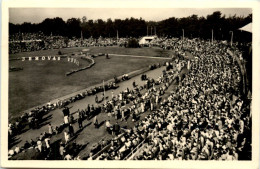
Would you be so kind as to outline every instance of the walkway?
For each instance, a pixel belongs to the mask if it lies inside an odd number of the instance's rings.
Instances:
[[[83,121],[83,125],[84,129],[76,136],[76,143],[82,145],[86,145],[85,151],[81,151],[79,155],[84,156],[89,153],[90,148],[99,141],[103,138],[106,139],[113,137],[105,131],[104,125],[97,129],[93,127],[92,120],[87,120]],[[35,130],[31,129],[17,136],[16,137],[18,143],[17,146],[21,146],[24,145],[25,141],[31,139],[35,140],[41,133],[48,131],[48,124],[50,123],[54,126],[60,125],[63,121],[63,114],[61,109],[55,109],[44,116],[43,119],[46,119],[39,129]],[[127,81],[120,82],[118,88],[112,91],[116,96],[120,92],[126,89],[126,88],[133,89],[132,83],[135,81],[137,85],[142,85],[146,82],[141,81],[141,75],[133,77]],[[70,110],[71,113],[75,112],[79,109],[85,109],[88,104],[95,104],[95,96],[88,96],[83,99],[70,104],[69,107],[73,106]],[[161,75],[165,68],[164,66],[157,69],[146,72],[147,77],[151,77],[155,79]],[[113,118],[110,118],[111,124],[115,124],[117,120],[121,126],[126,126],[129,128],[133,127],[134,124],[129,117],[128,122],[122,122]],[[64,138],[63,132],[51,138],[51,143]],[[100,123],[108,119],[107,114],[101,113],[97,116]],[[112,90],[108,90],[110,91],[105,92],[105,96],[110,100],[111,98],[111,94]],[[78,125],[76,122],[73,126],[75,131],[79,130],[78,129]],[[147,115],[147,112],[141,115],[141,119]],[[102,93],[98,93],[98,97],[101,98]],[[18,157],[18,160],[20,155],[24,160],[24,155],[20,154]]]

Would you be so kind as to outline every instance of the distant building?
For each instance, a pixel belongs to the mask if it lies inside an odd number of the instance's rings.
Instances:
[[[150,43],[153,39],[157,37],[158,36],[144,36],[144,38],[143,36],[139,42],[139,45],[146,45]]]

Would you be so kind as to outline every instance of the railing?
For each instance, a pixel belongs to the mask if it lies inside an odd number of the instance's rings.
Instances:
[[[133,150],[123,159],[126,160],[131,160],[133,156],[134,154],[135,156],[135,154],[140,147],[142,146],[146,139],[144,140]]]
[[[100,156],[103,152],[107,150],[111,147],[111,143],[106,146],[101,150],[93,156],[93,159],[95,159]]]
[[[111,143],[106,146],[104,148],[94,155],[93,156],[92,158],[95,159],[98,157],[104,152],[109,149],[112,145]],[[124,136],[125,133],[123,133],[119,135],[116,139],[120,139],[123,135]]]
[[[124,159],[125,160],[132,160],[133,157],[137,154],[138,150],[140,150],[142,146],[143,146],[145,141],[151,138],[151,136],[148,136],[148,137],[144,139],[141,143],[139,143],[137,147],[128,154]]]
[[[232,57],[238,64],[242,75],[243,83],[243,93],[246,94],[246,70],[244,62],[241,62],[241,61],[235,53],[229,49],[227,49],[227,53],[231,56],[232,56]]]

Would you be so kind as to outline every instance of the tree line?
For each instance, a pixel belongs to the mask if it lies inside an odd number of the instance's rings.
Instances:
[[[117,33],[119,37],[139,37],[149,35],[156,35],[160,37],[182,37],[184,32],[184,36],[190,38],[194,38],[211,39],[212,31],[216,40],[230,40],[230,31],[234,31],[234,40],[244,40],[248,39],[251,40],[252,36],[244,32],[238,31],[239,28],[251,22],[252,22],[252,13],[245,17],[236,15],[227,17],[219,11],[217,11],[205,17],[198,17],[198,15],[192,15],[188,17],[178,18],[173,17],[160,21],[146,21],[141,18],[137,18],[115,19],[113,20],[109,18],[105,21],[101,19],[93,20],[92,19],[88,20],[87,17],[79,18],[71,18],[66,21],[59,17],[53,18],[47,18],[40,23],[33,23],[25,22],[21,24],[17,24],[9,23],[9,34],[19,33],[35,33],[41,31],[46,35],[61,36],[65,36],[69,38],[75,37],[80,38],[82,34],[85,39],[90,37],[97,38],[101,36],[104,37],[117,37]]]

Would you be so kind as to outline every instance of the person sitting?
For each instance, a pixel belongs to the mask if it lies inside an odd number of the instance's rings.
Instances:
[[[25,149],[27,149],[31,146],[29,142],[26,140],[23,147]]]
[[[64,158],[64,160],[72,160],[72,156],[70,154],[66,154]]]
[[[17,154],[20,152],[20,148],[17,146],[16,146],[14,152],[15,150],[16,155]]]
[[[10,158],[15,155],[15,151],[11,149],[11,150],[8,151],[8,158]]]

